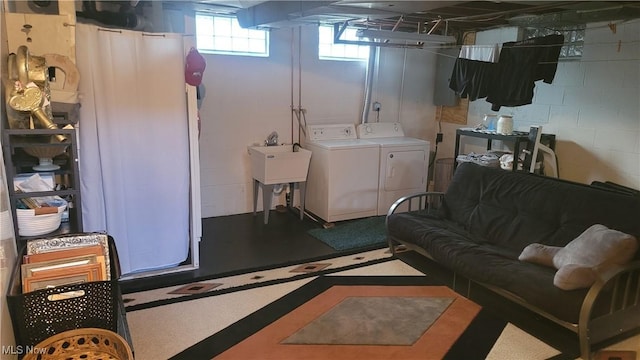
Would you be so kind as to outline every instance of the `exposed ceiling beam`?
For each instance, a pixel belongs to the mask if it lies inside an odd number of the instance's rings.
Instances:
[[[572,23],[576,21],[606,21],[621,17],[616,11],[624,15],[624,19],[639,17],[635,2],[631,1],[525,1],[512,0],[486,1],[418,1],[349,0],[315,1],[306,0],[290,1],[273,0],[267,1],[235,0],[190,0],[190,4],[211,5],[218,4],[218,12],[235,13],[241,25],[248,28],[265,27],[279,28],[303,24],[338,23],[349,20],[351,25],[388,30],[393,28],[397,31],[412,32],[425,32],[430,31],[442,34],[459,34],[469,31],[476,31],[505,26],[518,26],[517,20],[510,22],[519,15],[528,15],[522,18],[526,26],[535,26],[543,23],[554,22],[560,25],[564,22]],[[433,25],[440,21],[445,24],[433,30]],[[580,10],[594,11],[575,16]],[[608,7],[616,7],[610,11],[599,11]],[[233,11],[233,6],[239,7]],[[180,1],[171,1],[175,4]]]

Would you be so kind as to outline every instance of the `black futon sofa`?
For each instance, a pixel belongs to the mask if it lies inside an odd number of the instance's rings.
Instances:
[[[446,193],[427,192],[401,198],[392,205],[387,216],[386,223],[390,248],[393,253],[400,244],[427,257],[456,274],[510,299],[576,333],[580,343],[580,351],[583,359],[591,358],[593,345],[621,334],[634,334],[640,327],[640,251],[635,248],[625,263],[589,270],[596,274],[594,285],[567,290],[554,285],[558,271],[552,262],[558,258],[553,256],[542,261],[521,260],[528,250],[548,250],[568,249],[567,245],[595,224],[627,234],[640,240],[640,198],[585,185],[531,174],[483,167],[472,163],[464,163],[457,167]]]

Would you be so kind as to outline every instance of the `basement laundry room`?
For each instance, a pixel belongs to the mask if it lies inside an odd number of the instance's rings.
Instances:
[[[461,165],[469,162],[511,173],[527,173],[637,195],[640,188],[640,5],[634,1],[547,1],[257,1],[247,0],[59,1],[2,0],[2,155],[3,159],[1,265],[5,269],[20,268],[20,250],[30,240],[80,233],[108,233],[119,256],[118,275],[124,295],[290,265],[330,266],[319,260],[387,247],[386,216],[400,198],[422,192],[445,192]],[[42,204],[31,202],[30,190],[57,197],[44,205],[51,221],[43,231],[28,232]],[[12,326],[6,315],[2,320],[3,333]],[[45,154],[33,149],[56,148],[57,153]],[[30,181],[38,181],[39,188],[29,188]],[[406,202],[397,211],[410,210]],[[3,281],[3,298],[9,293]]]
[[[404,137],[422,140],[428,144],[427,163],[426,180],[420,187],[432,189],[437,186],[437,168],[452,169],[451,159],[458,154],[486,154],[487,139],[462,135],[456,151],[457,129],[488,129],[484,115],[494,115],[494,132],[500,114],[512,118],[512,131],[528,134],[531,126],[540,126],[543,134],[555,135],[554,150],[561,178],[586,183],[603,180],[638,189],[637,161],[636,78],[633,55],[624,52],[634,49],[633,31],[634,21],[618,24],[615,34],[607,22],[590,25],[586,28],[581,60],[575,58],[550,61],[557,69],[551,84],[539,79],[531,89],[530,105],[502,106],[497,112],[486,99],[458,98],[448,84],[461,48],[429,43],[423,48],[372,47],[368,61],[337,61],[318,58],[318,28],[307,26],[270,30],[270,59],[207,56],[208,67],[203,79],[208,93],[201,111],[211,115],[210,120],[203,118],[202,136],[216,139],[201,145],[201,150],[212,160],[201,163],[203,216],[221,216],[254,211],[254,202],[251,163],[246,147],[264,145],[270,133],[277,132],[279,144],[301,144],[303,148],[313,148],[307,186],[306,210],[323,222],[341,221],[349,216],[329,216],[329,204],[319,204],[318,192],[326,192],[344,177],[354,176],[352,166],[345,167],[350,171],[317,171],[315,162],[324,162],[329,150],[317,146],[330,140],[314,138],[314,128],[319,136],[329,136],[335,125],[346,125],[337,138],[349,138],[354,148],[368,140],[359,136],[358,127],[377,123],[397,124]],[[358,181],[335,201],[353,202],[355,208],[362,206],[362,213],[356,217],[374,215],[374,194],[379,188],[383,169],[367,170],[366,164],[374,162],[371,155],[359,155]],[[467,40],[481,50],[519,40],[523,34],[515,27],[502,27],[479,32]],[[493,140],[493,150],[513,152],[513,141]],[[287,205],[287,189],[271,198],[271,208]],[[236,94],[256,106],[238,106],[232,94]],[[321,181],[328,188],[314,191],[314,181]],[[256,211],[262,210],[262,190],[259,191]],[[605,51],[604,39],[614,41]],[[301,198],[296,191],[294,208]],[[545,162],[549,171],[551,160],[547,156]],[[364,154],[367,148],[362,145],[358,151]],[[319,172],[324,178],[317,180]]]

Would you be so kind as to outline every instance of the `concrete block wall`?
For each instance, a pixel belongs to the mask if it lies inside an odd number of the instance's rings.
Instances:
[[[533,125],[542,125],[544,133],[555,133],[558,141],[556,151],[559,160],[560,178],[586,183],[597,181],[611,181],[640,190],[640,20],[617,23],[613,28],[607,23],[589,23],[585,33],[584,53],[580,61],[561,61],[558,65],[556,76],[552,84],[546,84],[540,81],[536,83],[533,104],[514,108],[503,107],[499,113],[514,115],[515,129],[526,131]],[[517,39],[517,29],[478,33],[476,44],[489,44]],[[470,103],[469,116],[469,125],[475,124],[472,119],[481,119],[483,114],[491,112],[489,103],[482,99]]]

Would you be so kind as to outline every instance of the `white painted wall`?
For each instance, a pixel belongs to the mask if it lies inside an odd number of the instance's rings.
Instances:
[[[203,217],[209,217],[252,212],[252,179],[247,145],[262,143],[274,129],[280,136],[280,142],[289,143],[298,141],[297,123],[292,122],[291,105],[307,109],[307,122],[311,124],[340,123],[360,123],[363,104],[366,62],[334,61],[318,60],[317,55],[317,26],[307,26],[299,28],[272,30],[270,37],[270,58],[258,58],[206,54],[207,66],[203,81],[207,92],[200,111],[201,122],[201,180]],[[380,55],[380,67],[374,79],[372,100],[382,103],[380,121],[391,122],[400,120],[409,136],[427,139],[433,136],[433,118],[435,111],[432,101],[435,55],[423,50],[405,50],[399,49],[382,48]],[[284,203],[284,197],[280,196],[272,201],[272,206]],[[298,84],[301,83],[301,104],[298,104]],[[373,111],[369,117],[369,121],[376,121],[376,115]],[[258,202],[258,211],[262,210],[261,198]],[[301,32],[302,42],[297,38]]]
[[[606,23],[589,23],[585,36],[584,54],[580,61],[564,61],[559,63],[553,84],[546,84],[541,81],[536,82],[534,99],[531,105],[513,108],[503,107],[499,114],[513,114],[516,130],[528,131],[530,125],[542,125],[544,132],[557,134],[557,152],[561,178],[584,183],[595,181],[611,181],[640,190],[640,19],[618,24],[615,34]],[[503,29],[479,33],[475,44],[490,44],[516,40],[516,29]],[[490,104],[482,99],[470,103],[468,118],[469,125],[476,125],[485,113],[491,113]]]
[[[435,49],[413,49],[381,48],[379,70],[374,80],[374,87],[372,93],[372,102],[377,101],[382,104],[380,115],[380,122],[390,122],[397,121],[401,122],[406,135],[427,140],[435,139],[435,108],[433,101],[436,56]],[[369,122],[376,122],[376,116],[374,111],[369,114]]]
[[[276,130],[282,136],[281,140],[291,142],[285,135],[290,133],[290,84],[289,33],[284,32],[271,37],[271,57],[267,58],[214,55],[204,55],[207,62],[207,66],[203,79],[205,94],[200,111],[201,128],[200,141],[202,216],[207,217],[247,212],[251,203],[250,171],[247,146],[256,142],[262,142],[271,131]]]

